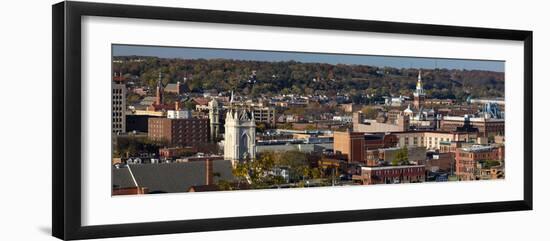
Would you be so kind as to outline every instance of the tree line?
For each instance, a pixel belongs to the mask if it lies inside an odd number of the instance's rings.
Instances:
[[[372,99],[379,99],[383,96],[398,95],[410,96],[415,88],[418,73],[418,69],[412,68],[403,68],[381,67],[365,65],[353,65],[318,63],[305,63],[293,61],[280,61],[276,62],[223,59],[188,59],[133,56],[114,57],[113,70],[118,73],[122,73],[133,80],[137,85],[155,87],[160,70],[163,74],[163,84],[180,82],[191,92],[200,92],[210,89],[216,89],[220,91],[236,91],[241,94],[253,96],[267,96],[279,94],[289,94],[322,95],[333,96],[344,93],[350,96],[350,102],[367,104]],[[477,97],[504,97],[504,73],[480,70],[439,69],[422,69],[425,91],[430,98],[451,99],[465,100],[468,96]],[[134,59],[141,59],[141,61],[129,61]]]

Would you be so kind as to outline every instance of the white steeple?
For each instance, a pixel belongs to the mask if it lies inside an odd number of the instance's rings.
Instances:
[[[425,94],[423,87],[421,72],[421,70],[419,70],[417,84],[416,86],[416,90],[414,94],[416,96],[426,95]]]

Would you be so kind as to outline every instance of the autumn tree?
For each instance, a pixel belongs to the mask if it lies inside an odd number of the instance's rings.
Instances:
[[[366,119],[376,119],[378,115],[378,110],[372,107],[368,106],[362,109],[362,113],[363,113]]]
[[[113,64],[113,71],[131,77],[136,76],[135,86],[147,86],[154,88],[157,82],[159,72],[163,73],[163,84],[180,82],[185,84],[191,92],[200,92],[206,89],[214,88],[220,91],[247,89],[246,93],[254,95],[297,94],[321,94],[334,95],[340,91],[344,91],[351,94],[351,101],[357,104],[366,104],[390,95],[411,95],[415,85],[418,69],[410,68],[396,68],[386,67],[382,68],[365,65],[357,65],[314,63],[302,63],[294,61],[280,61],[276,62],[223,59],[196,59],[164,58],[141,56],[117,56],[113,58],[123,62]],[[475,97],[504,97],[504,72],[477,70],[436,69],[423,71],[424,88],[434,98],[464,99],[465,94]],[[252,70],[257,71],[257,80],[253,87],[246,85]],[[144,60],[140,62],[128,61],[136,58]],[[368,98],[362,94],[369,94]]]
[[[233,171],[234,176],[237,177],[238,182],[245,182],[250,185],[254,188],[259,189],[264,188],[268,188],[274,185],[281,185],[284,181],[281,176],[274,175],[273,170],[275,166],[276,162],[276,154],[273,152],[263,152],[254,160],[245,160],[241,162],[237,163],[236,167]]]
[[[393,166],[402,165],[404,165],[408,164],[408,148],[405,146],[403,146],[403,147],[399,149],[395,155],[395,156],[391,162]]]

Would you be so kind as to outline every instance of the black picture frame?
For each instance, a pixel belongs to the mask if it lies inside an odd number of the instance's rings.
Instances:
[[[53,24],[52,58],[53,66],[53,104],[52,173],[53,177],[52,212],[52,232],[55,237],[66,240],[191,232],[315,224],[405,218],[528,210],[532,210],[533,206],[532,171],[533,167],[532,152],[532,99],[533,85],[532,76],[533,56],[532,31],[481,28],[420,24],[330,18],[206,10],[80,2],[62,2],[52,6]],[[81,125],[81,16],[95,16],[203,22],[321,29],[358,31],[435,36],[445,36],[524,41],[524,188],[523,199],[498,202],[472,203],[464,204],[358,210],[349,210],[326,212],[207,219],[90,226],[82,226],[81,221]]]

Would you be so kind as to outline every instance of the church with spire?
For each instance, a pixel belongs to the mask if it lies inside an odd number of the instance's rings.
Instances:
[[[413,104],[412,109],[410,103],[408,106],[403,112],[405,116],[408,116],[410,121],[410,127],[418,130],[435,129],[439,128],[439,121],[441,116],[437,114],[433,108],[426,108],[425,106],[426,94],[424,88],[424,84],[422,78],[422,72],[423,71],[419,70],[416,86],[413,95]]]
[[[149,106],[145,107],[147,111],[160,111],[175,110],[179,110],[179,103],[164,103],[164,86],[162,82],[162,72],[159,72],[158,78],[155,90],[155,99],[153,103]]]
[[[162,76],[162,72],[159,72],[159,76],[157,81],[156,92],[155,105],[161,105],[163,102],[163,91]]]
[[[424,103],[425,99],[425,92],[423,88],[423,84],[422,79],[421,70],[419,70],[417,82],[415,91],[413,95],[414,97],[413,105],[416,110],[420,110]]]

